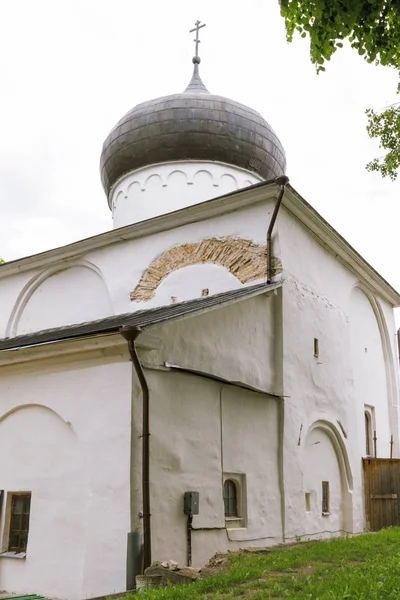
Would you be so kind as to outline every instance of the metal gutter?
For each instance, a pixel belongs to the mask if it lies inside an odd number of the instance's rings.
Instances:
[[[272,234],[281,204],[284,195],[285,187],[289,182],[289,178],[286,176],[280,176],[275,179],[275,183],[280,186],[280,190],[269,225],[267,233],[266,251],[267,255],[267,283],[271,283],[272,277]]]

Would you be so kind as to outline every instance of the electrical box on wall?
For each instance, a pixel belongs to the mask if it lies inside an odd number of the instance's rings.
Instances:
[[[184,513],[187,515],[195,515],[199,514],[199,492],[193,491],[188,491],[184,493]]]

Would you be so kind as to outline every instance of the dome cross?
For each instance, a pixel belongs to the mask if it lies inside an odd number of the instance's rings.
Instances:
[[[205,26],[207,25],[205,24],[199,24],[202,22],[198,20],[195,23],[195,28],[191,29],[190,33],[196,32],[196,37],[193,41],[195,42],[195,55],[196,59],[199,56],[198,51],[198,47],[200,42],[199,37],[199,30]]]

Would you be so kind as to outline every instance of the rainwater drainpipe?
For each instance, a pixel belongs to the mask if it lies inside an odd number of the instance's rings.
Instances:
[[[142,331],[139,327],[128,327],[120,328],[120,333],[128,342],[128,346],[131,360],[133,364],[142,390],[142,412],[143,416],[142,433],[142,491],[143,513],[143,572],[151,563],[151,524],[150,501],[150,477],[149,444],[150,433],[149,420],[149,389],[137,351],[135,341]]]
[[[272,233],[283,197],[285,188],[289,181],[288,177],[284,175],[275,178],[275,184],[280,185],[280,189],[278,197],[270,222],[267,233],[267,243],[266,247],[267,257],[267,284],[271,283],[272,277]]]

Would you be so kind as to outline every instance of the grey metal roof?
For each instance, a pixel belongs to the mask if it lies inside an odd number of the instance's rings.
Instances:
[[[140,167],[169,161],[186,160],[201,160],[218,161],[237,166],[256,173],[267,180],[272,179],[285,173],[286,161],[284,150],[278,138],[273,130],[258,112],[235,101],[216,95],[210,94],[200,78],[196,63],[192,79],[184,92],[151,100],[137,105],[120,120],[104,142],[100,163],[101,175],[104,189],[108,197],[111,188],[120,177]]]
[[[10,350],[56,342],[107,334],[116,333],[124,326],[138,327],[142,329],[169,321],[199,314],[209,309],[218,308],[231,303],[263,293],[281,286],[281,282],[272,284],[262,283],[192,300],[135,312],[123,314],[85,323],[50,329],[8,338],[0,339],[0,351]]]
[[[197,93],[201,93],[210,94],[200,77],[198,64],[195,63],[192,78],[187,87],[183,93],[190,93],[192,92]]]

